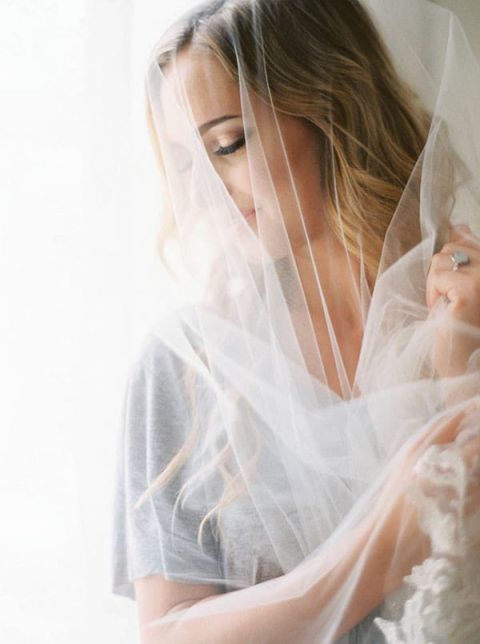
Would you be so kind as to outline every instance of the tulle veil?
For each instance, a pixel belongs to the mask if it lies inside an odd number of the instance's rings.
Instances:
[[[165,642],[473,642],[480,632],[480,515],[474,498],[478,491],[480,328],[460,322],[453,330],[446,298],[427,304],[427,282],[433,256],[448,243],[453,225],[467,224],[473,238],[480,233],[480,68],[455,14],[423,0],[221,0],[200,4],[173,25],[150,54],[145,77],[147,115],[164,188],[162,257],[182,297],[176,309],[153,324],[138,364],[150,401],[172,372],[158,374],[166,364],[176,367],[171,389],[180,402],[173,413],[170,398],[146,442],[143,474],[128,466],[125,503],[130,581],[157,573],[177,582],[212,585],[217,592],[207,599],[154,616],[144,628]],[[140,567],[140,536],[150,529],[162,550],[161,564]],[[462,370],[453,369],[458,334],[468,337],[472,348]],[[447,325],[453,341],[441,344],[441,362],[435,353]]]

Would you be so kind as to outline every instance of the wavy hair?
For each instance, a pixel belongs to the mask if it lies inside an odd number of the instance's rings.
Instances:
[[[384,44],[369,14],[358,0],[214,0],[203,4],[176,23],[154,49],[154,59],[162,69],[167,68],[177,54],[191,45],[208,49],[235,80],[239,79],[237,56],[241,57],[243,74],[250,89],[268,102],[272,100],[276,110],[304,119],[313,125],[319,138],[323,172],[321,179],[325,205],[324,216],[332,231],[346,244],[351,255],[362,258],[370,285],[375,281],[385,235],[407,183],[413,180],[413,187],[419,187],[419,178],[412,178],[412,173],[424,147],[431,123],[431,115],[421,106],[415,93],[397,74]],[[225,487],[222,497],[204,520],[217,515],[240,491],[239,476],[224,468],[228,458],[228,441],[215,463],[222,471]],[[196,444],[197,431],[194,427],[187,441],[158,478],[141,498],[139,503],[168,481],[186,460]],[[159,237],[159,249],[162,256],[165,243],[175,231],[174,218],[166,216],[164,228]],[[147,117],[154,147],[161,167],[163,166],[150,106],[147,97]],[[409,245],[414,246],[421,238],[417,216],[412,216],[412,226],[408,225]],[[412,199],[409,210],[418,214],[416,190],[407,190],[407,199]],[[261,34],[261,60],[257,59]],[[183,492],[188,486],[188,481],[182,487]]]

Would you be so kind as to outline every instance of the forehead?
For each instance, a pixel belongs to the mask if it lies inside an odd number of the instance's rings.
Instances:
[[[238,84],[227,72],[218,60],[210,53],[196,49],[190,47],[179,54],[173,63],[163,70],[166,82],[162,86],[162,106],[167,129],[171,130],[178,122],[178,106],[186,107],[190,113],[196,126],[226,114],[241,114],[240,92]]]

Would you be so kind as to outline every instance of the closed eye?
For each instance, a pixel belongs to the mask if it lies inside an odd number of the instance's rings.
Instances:
[[[242,136],[233,143],[231,145],[223,147],[223,146],[218,147],[214,152],[215,155],[222,156],[229,155],[234,153],[238,150],[245,145],[245,136]]]

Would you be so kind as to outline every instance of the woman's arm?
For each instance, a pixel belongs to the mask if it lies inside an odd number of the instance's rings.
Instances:
[[[320,635],[324,615],[337,593],[346,585],[360,559],[364,558],[359,577],[348,600],[348,608],[341,606],[342,620],[337,625],[332,624],[331,641],[341,637],[371,612],[395,586],[399,584],[415,562],[415,554],[411,547],[409,556],[403,558],[403,565],[396,565],[396,574],[386,577],[385,570],[390,569],[392,550],[386,537],[386,530],[379,530],[366,522],[344,536],[327,555],[337,562],[314,584],[305,592],[301,591],[302,578],[311,574],[311,569],[305,568],[301,576],[296,570],[283,576],[255,586],[255,592],[261,591],[260,587],[269,584],[268,595],[283,594],[291,598],[248,608],[235,609],[251,599],[252,587],[218,595],[209,596],[198,601],[192,601],[190,607],[185,608],[185,602],[172,608],[167,614],[184,609],[186,618],[163,623],[146,629],[146,624],[142,624],[142,644],[226,644],[246,644],[250,642],[257,644],[283,644],[290,642],[311,644],[316,641],[328,642],[328,638]],[[201,614],[206,607],[212,610],[212,615]],[[315,632],[320,639],[315,639]]]
[[[257,644],[283,644],[287,642],[306,643],[335,641],[360,622],[383,601],[385,597],[397,587],[415,564],[421,562],[429,553],[430,544],[417,525],[415,511],[406,499],[404,492],[413,474],[413,467],[421,452],[432,443],[445,443],[453,441],[461,421],[471,409],[467,408],[450,419],[437,422],[406,451],[390,474],[373,510],[353,529],[347,532],[317,558],[312,558],[287,574],[249,588],[192,601],[189,607],[177,604],[164,614],[171,615],[173,620],[152,626],[142,625],[142,644],[245,644],[249,642]],[[338,621],[334,621],[336,597],[338,601]],[[317,577],[315,582],[304,591],[311,576]],[[275,601],[276,593],[290,598]],[[262,591],[269,602],[261,605]],[[184,611],[184,615],[172,615],[180,610]],[[247,601],[255,606],[246,607]]]

